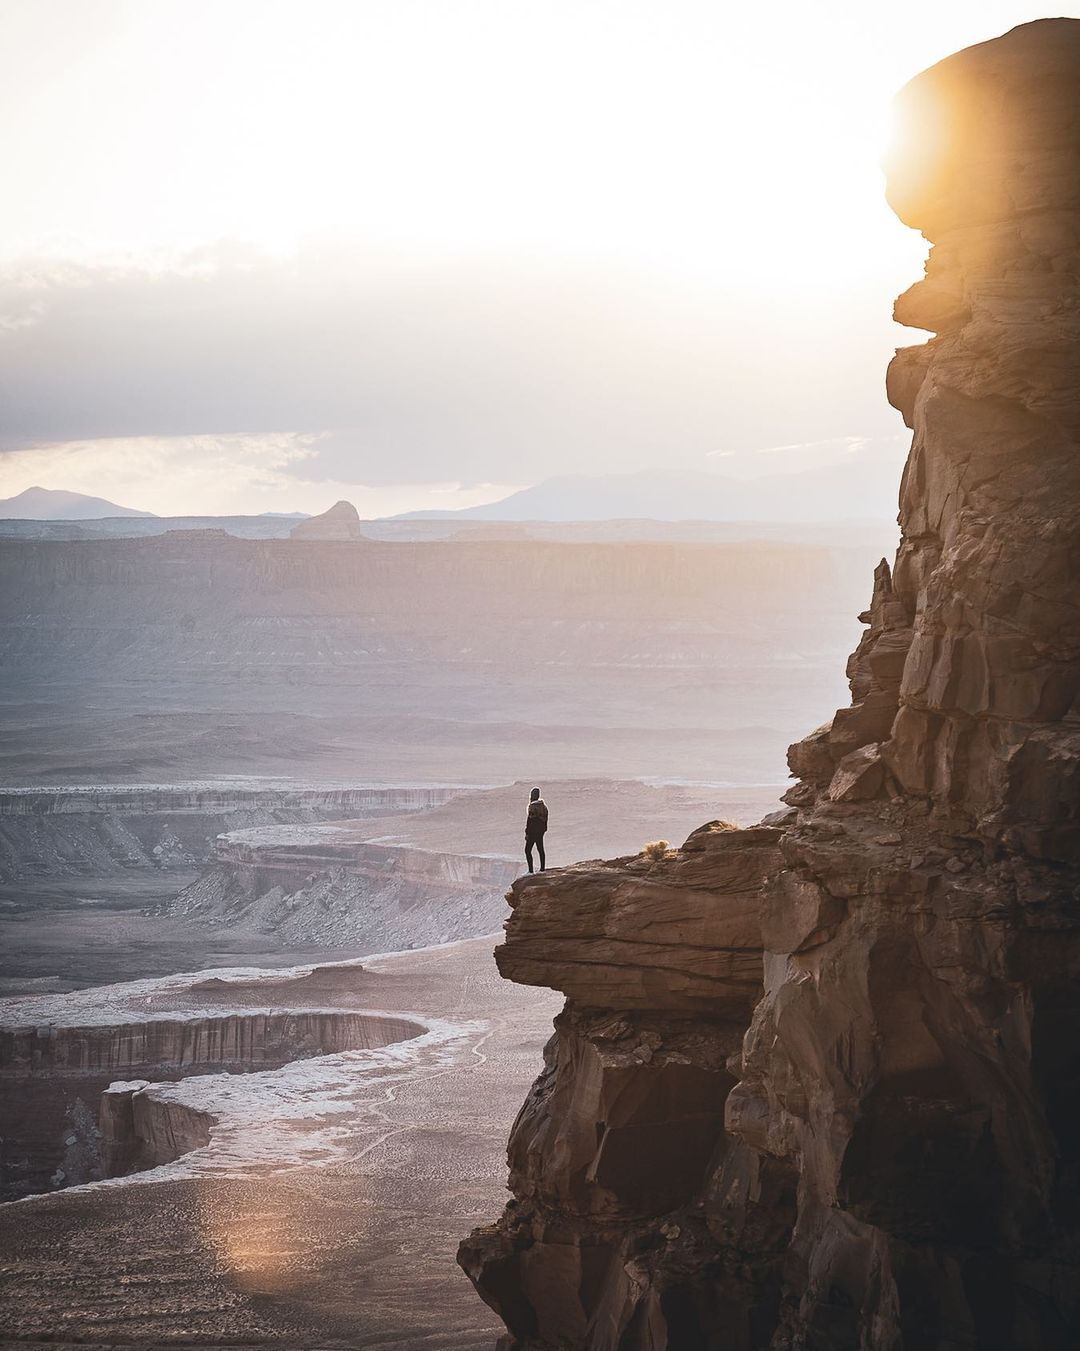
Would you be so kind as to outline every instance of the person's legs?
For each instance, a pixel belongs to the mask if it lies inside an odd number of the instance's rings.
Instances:
[[[533,840],[526,838],[525,847],[525,856],[528,867],[528,871],[530,874],[534,872],[534,866],[532,854],[533,846]],[[543,867],[543,855],[541,846],[541,867]]]
[[[540,870],[544,871],[546,867],[545,853],[543,836],[539,836],[537,840],[537,847],[539,859]]]

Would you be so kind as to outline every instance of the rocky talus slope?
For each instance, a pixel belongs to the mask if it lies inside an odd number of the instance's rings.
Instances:
[[[1060,1348],[1080,1346],[1080,707],[1080,391],[1080,21],[1044,20],[953,56],[915,79],[898,99],[907,135],[889,164],[889,200],[933,244],[925,278],[897,301],[897,317],[936,336],[898,354],[889,371],[888,395],[915,433],[901,491],[902,541],[893,567],[878,567],[864,636],[849,665],[852,704],[791,750],[790,812],[750,830],[705,826],[667,856],[588,864],[515,883],[499,969],[512,980],[564,990],[569,999],[509,1142],[511,1202],[500,1220],[465,1239],[458,1260],[509,1329],[505,1348],[616,1351]]]

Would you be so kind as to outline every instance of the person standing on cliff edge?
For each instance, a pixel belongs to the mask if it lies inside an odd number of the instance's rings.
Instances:
[[[540,787],[534,787],[531,791],[527,812],[525,831],[525,855],[529,873],[533,874],[534,868],[532,852],[534,844],[538,852],[540,871],[544,871],[546,865],[544,843],[544,837],[548,823],[548,809],[541,796]]]

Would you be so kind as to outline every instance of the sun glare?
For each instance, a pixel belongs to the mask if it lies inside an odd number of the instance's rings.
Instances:
[[[221,238],[246,239],[280,252],[313,237],[345,235],[431,254],[492,249],[583,256],[678,269],[738,284],[791,286],[871,265],[883,230],[898,230],[882,202],[879,170],[892,78],[869,82],[851,33],[851,49],[830,45],[832,70],[806,60],[807,22],[792,15],[763,50],[758,21],[692,4],[694,23],[666,24],[655,6],[396,3],[368,5],[322,0],[312,23],[293,5],[243,0],[205,10],[202,23],[192,23],[190,5],[164,2],[130,9],[128,25],[108,43],[89,46],[62,96],[41,108],[45,126],[70,159],[44,186],[46,200],[98,247],[181,247]]]

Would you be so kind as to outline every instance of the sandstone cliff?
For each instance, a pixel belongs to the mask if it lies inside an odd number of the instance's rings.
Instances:
[[[570,997],[509,1142],[511,1201],[502,1219],[464,1241],[458,1260],[510,1330],[505,1347],[618,1351],[796,1349],[1062,1348],[1080,1345],[1080,905],[1080,681],[1080,288],[1080,21],[1047,19],[955,55],[912,81],[898,100],[907,135],[888,165],[890,203],[933,243],[925,278],[897,301],[897,318],[936,335],[891,363],[887,392],[915,433],[901,491],[901,543],[894,566],[879,565],[863,638],[848,665],[852,704],[791,750],[790,812],[750,831],[707,825],[661,860],[623,859],[517,881],[499,967],[508,978],[562,990]]]

